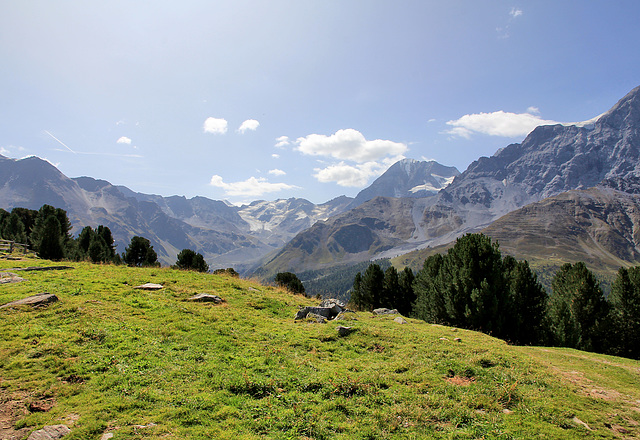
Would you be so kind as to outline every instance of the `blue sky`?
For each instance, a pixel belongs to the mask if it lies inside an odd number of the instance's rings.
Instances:
[[[587,120],[601,114],[640,83],[639,1],[477,1],[279,0],[259,1],[18,1],[0,0],[0,154],[15,158],[35,155],[48,160],[70,177],[88,175],[146,193],[208,197],[238,203],[251,200],[302,197],[319,204],[342,194],[353,196],[399,158],[432,159],[463,171],[471,162],[513,142],[520,142],[536,124]]]

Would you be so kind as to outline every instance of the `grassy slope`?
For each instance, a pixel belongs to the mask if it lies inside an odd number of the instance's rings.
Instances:
[[[346,337],[337,337],[336,323],[316,324],[292,321],[297,308],[312,301],[246,280],[163,269],[135,269],[79,263],[73,270],[21,273],[27,282],[0,286],[0,304],[44,291],[58,294],[62,301],[43,309],[0,309],[0,405],[12,399],[34,408],[50,405],[48,412],[33,411],[13,422],[13,427],[35,429],[47,424],[68,423],[73,431],[66,439],[99,439],[103,432],[112,432],[115,439],[206,439],[311,438],[315,439],[522,438],[640,438],[640,362],[563,349],[514,347],[486,335],[413,321],[401,326],[391,317],[374,317],[365,312],[347,323],[358,330]],[[182,301],[197,292],[216,293],[228,301],[219,307]],[[135,290],[131,287],[147,282],[163,283],[165,289],[154,292]],[[51,263],[35,261],[0,261],[0,268]],[[136,425],[156,424],[143,429]]]

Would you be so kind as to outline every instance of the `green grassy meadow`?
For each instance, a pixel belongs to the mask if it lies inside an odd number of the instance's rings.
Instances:
[[[41,292],[55,293],[61,300],[44,308],[21,307],[0,309],[0,406],[5,406],[0,429],[24,434],[47,425],[65,423],[72,431],[65,439],[99,439],[105,433],[113,433],[113,439],[509,439],[640,438],[640,362],[566,349],[512,346],[484,334],[407,319],[408,324],[395,323],[393,315],[376,317],[369,313],[356,313],[354,319],[323,324],[293,321],[297,308],[318,302],[249,280],[162,268],[139,268],[74,262],[69,270],[18,272],[25,282],[0,285],[0,305]],[[0,260],[0,272],[15,267],[60,264],[34,259],[18,261]],[[220,305],[186,302],[195,293],[215,293],[227,301]],[[134,290],[134,286],[149,282],[163,284],[160,291]],[[351,326],[356,330],[347,336],[338,336],[337,325]]]

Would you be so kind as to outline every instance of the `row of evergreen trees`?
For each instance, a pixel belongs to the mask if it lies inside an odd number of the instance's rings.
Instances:
[[[562,346],[635,358],[640,358],[640,268],[620,269],[609,296],[605,298],[596,277],[582,263],[566,264],[559,269],[552,282],[552,292],[549,296],[526,261],[518,261],[510,256],[502,257],[497,244],[482,234],[467,234],[457,240],[445,255],[437,254],[426,259],[422,269],[414,276],[408,267],[398,275],[396,269],[390,268],[383,272],[377,264],[371,264],[363,274],[356,274],[350,302],[355,307],[366,311],[379,307],[397,308],[403,314],[434,323],[481,331],[518,344],[540,344]]]
[[[38,211],[17,207],[8,212],[0,208],[0,238],[26,244],[42,258],[53,260],[68,260],[72,261],[89,260],[96,263],[101,262],[124,263],[134,266],[157,265],[157,255],[147,238],[134,236],[122,255],[117,254],[112,233],[108,227],[100,225],[96,228],[88,226],[84,227],[76,239],[71,236],[71,224],[65,210],[44,204]]]

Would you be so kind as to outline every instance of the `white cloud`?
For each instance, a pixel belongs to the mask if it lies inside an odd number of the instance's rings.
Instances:
[[[0,147],[0,153],[1,155],[5,155],[5,156],[11,153],[10,152],[10,151],[3,147]]]
[[[129,138],[125,136],[121,136],[117,141],[118,144],[126,144],[130,145],[132,142],[133,141]]]
[[[268,173],[277,176],[286,175],[286,172],[282,170],[278,169],[271,169],[273,170],[269,170]]]
[[[224,189],[227,196],[238,196],[259,197],[266,193],[276,192],[288,189],[295,189],[299,187],[282,183],[270,183],[264,178],[259,178],[251,177],[245,181],[226,183],[224,182],[222,177],[218,175],[213,175],[210,182],[210,185]]]
[[[540,112],[539,108],[534,106],[531,106],[527,108],[527,113],[535,115],[540,114]]]
[[[290,145],[290,142],[288,136],[281,136],[276,139],[277,143],[276,142],[275,147],[282,148],[288,145]]]
[[[379,162],[373,161],[352,165],[347,164],[343,161],[329,166],[323,169],[319,168],[314,169],[315,173],[313,176],[320,182],[325,183],[334,182],[340,186],[351,187],[362,187],[366,185],[372,177],[377,177],[383,173],[393,164],[404,157],[402,156],[398,156],[391,158],[386,158]]]
[[[378,160],[386,156],[397,156],[407,151],[407,145],[387,140],[377,140],[367,141],[363,135],[358,131],[353,129],[343,129],[330,136],[314,134],[299,138],[296,141],[297,145],[296,149],[306,155],[321,156],[331,157],[336,159],[353,161],[359,163]]]
[[[514,7],[513,7],[510,12],[511,17],[515,18],[523,15],[523,11]]]
[[[205,121],[203,125],[203,131],[206,133],[221,134],[225,134],[227,131],[228,124],[226,120],[212,117],[208,117]]]
[[[535,127],[542,125],[553,125],[559,123],[551,120],[545,120],[536,115],[529,113],[521,113],[519,114],[501,111],[489,113],[467,114],[456,120],[449,121],[446,123],[454,128],[445,132],[455,136],[463,137],[469,139],[473,133],[479,133],[493,136],[512,137],[517,137],[526,135],[532,131]]]
[[[272,158],[276,159],[280,158],[280,155],[275,153],[274,153],[270,156],[272,156]]]
[[[245,120],[241,125],[238,130],[239,132],[244,134],[247,130],[254,131],[257,129],[260,124],[258,120],[252,119],[248,119],[250,120]]]

